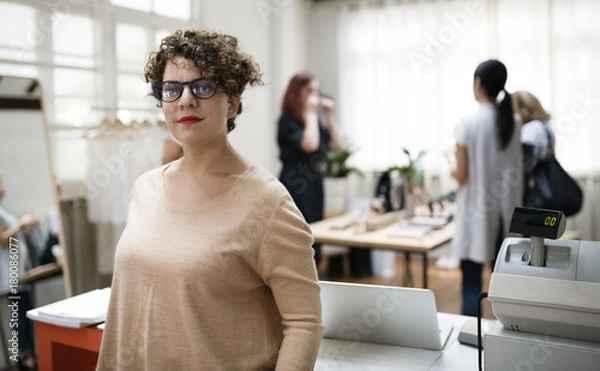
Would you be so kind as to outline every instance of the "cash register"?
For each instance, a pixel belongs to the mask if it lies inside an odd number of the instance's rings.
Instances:
[[[483,340],[485,370],[600,370],[600,241],[559,240],[565,229],[566,223],[565,216],[559,211],[517,207],[514,212],[509,231],[530,237],[504,239],[490,281],[488,296],[494,315],[498,320],[484,335]]]

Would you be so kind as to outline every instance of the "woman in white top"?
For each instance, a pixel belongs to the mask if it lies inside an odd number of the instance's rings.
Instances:
[[[461,260],[462,282],[462,314],[475,316],[477,312],[477,298],[482,288],[482,273],[483,265],[494,260],[501,242],[507,234],[511,216],[515,207],[521,205],[522,195],[522,167],[521,162],[522,152],[519,139],[520,122],[513,114],[510,95],[504,88],[507,78],[507,68],[498,60],[489,60],[480,64],[475,71],[473,86],[474,97],[479,103],[477,110],[460,121],[453,132],[456,142],[454,152],[455,156],[451,162],[451,173],[460,185],[457,194],[456,229],[452,244],[452,255]]]

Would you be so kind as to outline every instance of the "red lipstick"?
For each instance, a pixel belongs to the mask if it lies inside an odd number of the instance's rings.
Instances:
[[[202,120],[198,117],[194,116],[185,116],[181,118],[180,118],[178,122],[183,125],[192,125]]]

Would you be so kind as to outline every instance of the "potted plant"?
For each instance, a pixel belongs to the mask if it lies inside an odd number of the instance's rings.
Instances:
[[[350,173],[355,172],[362,175],[362,173],[357,168],[348,166],[347,161],[356,151],[352,146],[353,145],[348,145],[340,151],[329,151],[325,154],[324,161],[324,173],[325,177],[334,178],[343,178],[347,177]]]
[[[409,150],[403,147],[402,150],[406,154],[408,161],[407,165],[399,166],[393,166],[387,169],[384,173],[390,173],[397,171],[404,179],[404,206],[408,216],[412,216],[414,213],[414,190],[415,186],[423,188],[424,186],[424,173],[421,164],[421,159],[426,153],[426,151],[420,150],[416,157],[413,157]]]
[[[424,173],[421,166],[420,162],[422,158],[426,153],[426,151],[421,150],[414,159],[409,150],[403,147],[402,150],[406,155],[408,159],[408,163],[403,166],[395,167],[392,169],[398,170],[401,175],[405,177],[406,186],[408,191],[412,192],[414,186],[417,185],[423,188],[424,184]]]

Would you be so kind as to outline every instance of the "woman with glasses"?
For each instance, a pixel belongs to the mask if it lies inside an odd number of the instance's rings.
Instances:
[[[332,99],[319,95],[319,83],[315,76],[308,72],[301,72],[291,78],[283,98],[281,114],[278,121],[278,132],[277,139],[280,152],[280,159],[283,164],[279,179],[287,188],[308,223],[323,220],[324,210],[324,178],[321,164],[326,151],[331,150],[338,151],[342,150],[342,141],[337,128],[337,121],[333,113],[334,103]],[[320,245],[314,245],[316,265],[320,263],[321,257]],[[319,116],[319,109],[323,111],[324,123]]]
[[[127,223],[116,250],[111,296],[97,370],[313,370],[323,330],[318,280],[311,247],[313,240],[310,230],[286,189],[278,180],[264,169],[241,156],[228,141],[228,133],[236,127],[235,118],[242,112],[241,97],[246,87],[262,84],[261,72],[250,56],[240,53],[236,38],[215,31],[176,31],[162,40],[159,50],[151,54],[145,69],[145,78],[150,84],[172,134],[183,146],[183,157],[141,176],[131,190]]]
[[[504,64],[497,60],[488,60],[478,65],[474,73],[473,86],[474,98],[479,104],[475,112],[461,120],[454,129],[454,135],[456,142],[454,153],[450,158],[451,164],[451,173],[459,185],[456,198],[455,231],[451,247],[452,255],[459,259],[462,276],[462,315],[477,316],[477,299],[482,290],[482,272],[484,264],[495,261],[500,245],[508,233],[509,224],[515,207],[521,205],[522,195],[522,152],[520,142],[520,121],[515,118],[511,104],[511,95],[504,89],[507,78],[507,70]]]

